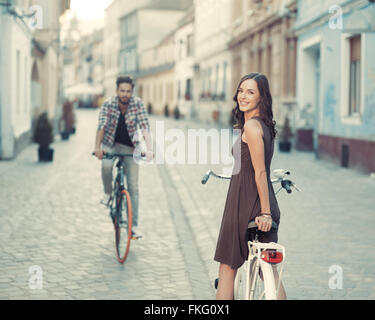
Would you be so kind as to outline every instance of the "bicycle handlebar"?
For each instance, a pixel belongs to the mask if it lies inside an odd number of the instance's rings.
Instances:
[[[217,178],[222,179],[229,179],[227,180],[231,179],[231,176],[221,174],[217,174],[215,173],[211,170],[209,170],[204,176],[201,181],[202,184],[206,184],[206,183],[211,175],[212,175]]]
[[[281,184],[284,189],[286,189],[287,193],[291,193],[292,191],[290,187],[293,185],[292,181],[288,180],[283,180],[282,179]]]
[[[270,182],[275,183],[280,182],[282,187],[283,188],[288,192],[286,193],[290,193],[292,192],[291,187],[292,186],[298,191],[300,191],[295,184],[290,180],[284,179],[285,174],[286,175],[290,175],[290,173],[291,172],[280,169],[278,170],[274,170],[277,175],[277,179],[273,180]],[[201,181],[202,184],[206,184],[210,176],[212,175],[217,178],[224,179],[231,179],[231,176],[224,175],[220,174],[216,174],[211,170],[209,170],[203,177]]]
[[[103,159],[113,159],[115,157],[133,157],[133,154],[117,153],[111,153],[103,152]],[[142,152],[140,157],[138,158],[140,159],[144,159],[146,155]],[[95,152],[92,152],[92,155],[95,156]]]
[[[210,176],[210,171],[206,173],[202,179],[201,183],[203,184],[207,184],[206,183],[208,180]]]

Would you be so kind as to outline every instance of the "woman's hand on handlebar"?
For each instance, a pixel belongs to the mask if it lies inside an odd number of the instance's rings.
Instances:
[[[269,232],[272,226],[272,219],[271,215],[263,215],[255,218],[255,223],[256,223],[258,227],[258,231],[259,230],[263,232]]]

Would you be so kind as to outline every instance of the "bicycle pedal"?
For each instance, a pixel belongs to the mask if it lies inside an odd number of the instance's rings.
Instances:
[[[131,240],[137,240],[143,237],[140,235],[138,236],[133,236],[132,235]]]

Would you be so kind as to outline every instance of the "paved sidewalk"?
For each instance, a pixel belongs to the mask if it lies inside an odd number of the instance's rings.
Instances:
[[[140,225],[145,238],[132,243],[129,257],[123,266],[115,260],[114,236],[113,229],[107,210],[97,204],[102,195],[100,175],[100,162],[91,155],[96,130],[97,110],[78,110],[78,131],[69,141],[61,141],[58,137],[53,145],[55,153],[53,163],[37,163],[37,145],[30,146],[13,161],[0,161],[0,270],[0,299],[213,299],[215,294],[212,284],[217,275],[218,265],[213,259],[229,181],[210,179],[206,185],[200,184],[204,174],[209,168],[221,173],[221,165],[143,165],[140,171]],[[375,225],[374,202],[375,180],[354,171],[341,168],[328,162],[315,160],[313,154],[296,152],[281,154],[276,151],[271,168],[285,168],[291,171],[291,178],[303,190],[289,195],[282,191],[278,197],[281,213],[279,242],[287,247],[284,280],[288,299],[375,299],[374,243],[375,235],[372,229]],[[163,120],[166,129],[210,128],[202,123],[151,117],[152,128],[155,132],[155,120]],[[32,289],[33,272],[29,272],[32,266],[38,266],[43,278],[43,289]],[[342,289],[329,288],[329,280],[342,270]]]
[[[288,194],[283,190],[278,194],[278,200],[281,211],[281,221],[279,233],[279,243],[286,247],[286,259],[284,273],[284,281],[289,299],[375,299],[375,272],[373,268],[375,261],[375,235],[374,231],[375,223],[375,180],[358,172],[346,169],[325,161],[316,160],[312,153],[293,151],[289,154],[279,153],[276,147],[271,169],[283,168],[291,171],[290,177],[302,191]],[[212,282],[217,276],[218,264],[213,259],[229,182],[212,178],[206,185],[201,185],[201,180],[208,168],[220,173],[223,166],[209,165],[170,165],[168,168],[183,202],[187,216],[200,248],[200,253],[206,264]],[[168,119],[168,126],[186,129],[185,123],[179,124]],[[339,276],[342,271],[342,289],[333,277]],[[194,123],[191,127],[202,126]]]
[[[37,163],[37,146],[33,145],[28,148],[13,161],[0,161],[0,257],[0,299],[209,299],[213,297],[213,291],[209,289],[207,277],[204,273],[194,271],[202,270],[203,263],[197,260],[187,268],[187,260],[196,257],[197,248],[191,247],[191,237],[188,227],[184,227],[188,232],[182,235],[176,227],[182,225],[172,216],[165,184],[156,165],[143,165],[140,171],[140,225],[145,238],[132,242],[129,256],[124,265],[119,264],[115,258],[114,235],[113,228],[107,210],[99,205],[102,192],[100,173],[100,162],[91,155],[94,143],[97,118],[97,112],[92,110],[78,110],[78,125],[77,134],[71,137],[69,141],[60,141],[58,136],[53,146],[55,150],[53,163]],[[32,289],[35,284],[33,267],[42,272],[42,289]]]

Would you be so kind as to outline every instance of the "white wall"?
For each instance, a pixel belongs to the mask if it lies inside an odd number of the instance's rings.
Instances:
[[[31,49],[31,39],[30,35],[25,33],[22,27],[15,23],[12,24],[11,64],[12,71],[11,78],[11,88],[12,86],[11,95],[13,133],[16,139],[23,133],[31,129],[30,97],[31,75],[31,59],[30,55]]]
[[[14,141],[24,133],[30,130],[31,126],[30,96],[31,76],[31,34],[28,28],[21,22],[12,18],[9,14],[4,14],[1,18],[0,26],[2,31],[1,44],[1,52],[0,65],[2,69],[0,74],[1,96],[1,100],[0,104],[1,108],[0,127],[1,139],[0,148],[0,157],[3,159],[11,159],[14,155]]]
[[[231,54],[227,46],[231,36],[231,10],[232,0],[226,0],[216,1],[212,0],[195,0],[194,46],[195,50],[195,60],[199,67],[199,74],[195,80],[194,89],[194,104],[199,113],[200,119],[211,122],[212,120],[212,114],[214,110],[221,112],[220,122],[225,125],[228,124],[230,113],[233,106],[232,99],[233,94],[231,91]],[[216,79],[216,67],[219,63],[218,86],[218,93],[222,93],[223,83],[223,70],[224,62],[227,62],[226,73],[226,99],[223,101],[203,101],[199,100],[205,77],[205,72],[211,67],[211,93],[213,93]]]
[[[138,7],[145,4],[148,0],[114,0],[110,6],[106,9],[106,17],[104,27],[104,35],[103,39],[104,53],[104,81],[105,95],[110,96],[115,95],[116,87],[116,80],[119,70],[119,56],[121,40],[120,37],[120,23],[119,19],[123,16],[129,13]]]
[[[140,10],[138,18],[138,44],[137,49],[139,53],[154,46],[173,30],[173,27],[177,25],[178,21],[182,18],[185,13],[184,11],[164,10]]]
[[[187,42],[188,36],[192,36],[194,31],[194,27],[192,22],[185,25],[176,31],[175,36],[175,47],[174,52],[176,64],[175,67],[175,94],[180,111],[184,116],[190,117],[191,115],[193,105],[192,104],[192,100],[185,100],[185,96],[187,79],[191,79],[191,95],[194,96],[194,72],[193,68],[194,62],[194,38],[191,44],[192,55],[188,56],[187,53]],[[178,100],[178,86],[180,82],[180,97]]]

